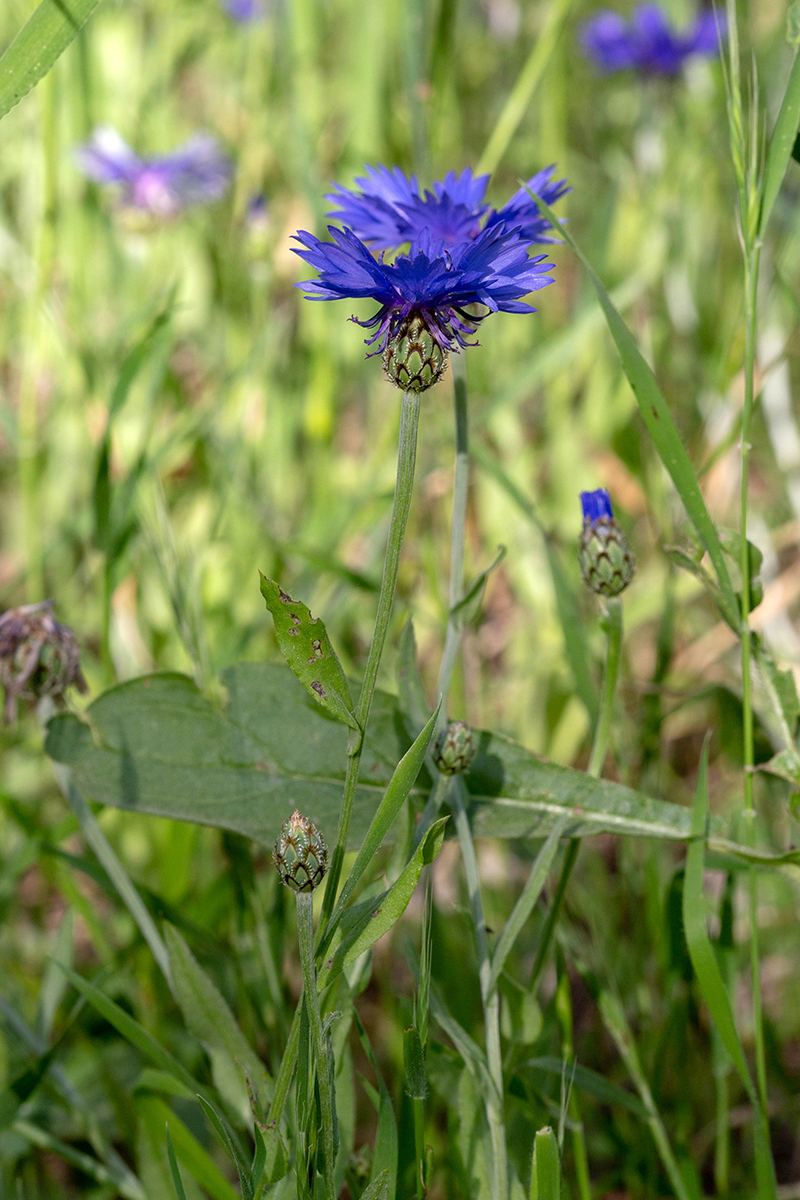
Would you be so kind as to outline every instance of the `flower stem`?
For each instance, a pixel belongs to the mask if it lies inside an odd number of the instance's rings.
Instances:
[[[349,746],[342,806],[336,844],[331,859],[319,925],[320,938],[330,932],[327,928],[333,910],[346,849],[366,730],[393,606],[402,547],[412,493],[415,468],[420,399],[418,393],[404,392],[403,397],[399,441],[397,474],[392,514],[374,632],[355,715],[362,734],[352,734]]]
[[[447,723],[447,698],[463,634],[463,625],[459,615],[452,612],[463,596],[464,550],[470,463],[469,456],[466,357],[463,352],[452,358],[455,399],[456,450],[451,535],[451,549],[448,622],[437,688],[437,700],[442,703],[434,737]]]
[[[451,792],[452,804],[467,883],[478,959],[479,977],[485,1022],[487,1062],[492,1085],[485,1098],[493,1155],[492,1193],[494,1200],[506,1200],[508,1193],[508,1179],[503,1100],[503,1069],[500,1036],[500,1006],[498,989],[491,981],[491,960],[481,895],[478,869],[469,821],[464,804],[465,788],[462,776],[455,776]]]
[[[607,652],[605,674],[600,713],[594,737],[587,773],[596,778],[600,777],[606,754],[613,710],[621,650],[623,622],[622,617],[622,606],[619,597],[609,598],[604,623],[607,639]],[[561,873],[539,945],[529,986],[531,990],[535,988],[548,953],[568,882],[578,854],[581,839],[572,837],[568,845]]]
[[[313,945],[313,893],[296,893],[299,950],[304,984],[303,993],[307,1007],[316,1063],[316,1075],[319,1091],[324,1161],[324,1176],[326,1200],[336,1200],[334,1173],[336,1152],[334,1139],[335,1105],[326,1039],[323,1031],[319,998],[317,990]]]

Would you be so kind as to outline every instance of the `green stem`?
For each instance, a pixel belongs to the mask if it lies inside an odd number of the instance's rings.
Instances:
[[[465,785],[461,776],[454,777],[451,795],[457,833],[461,850],[468,890],[478,959],[479,977],[485,1022],[487,1062],[492,1085],[485,1098],[493,1152],[493,1180],[492,1193],[494,1200],[506,1200],[508,1193],[508,1175],[503,1105],[503,1077],[500,1029],[499,992],[491,980],[491,960],[481,895],[478,869],[469,821],[464,804]]]
[[[319,925],[320,935],[329,933],[327,927],[333,911],[347,843],[365,735],[393,606],[402,547],[411,500],[415,468],[420,401],[419,394],[407,392],[403,395],[399,442],[397,475],[393,507],[374,633],[355,714],[362,734],[351,736],[337,842],[331,858]]]
[[[452,359],[455,399],[456,450],[452,517],[448,623],[437,688],[437,700],[442,703],[434,737],[447,723],[447,701],[453,672],[462,640],[463,626],[460,616],[453,611],[463,597],[464,554],[470,463],[469,457],[466,355],[462,352]]]
[[[607,656],[600,714],[595,732],[587,773],[596,778],[600,777],[606,754],[614,704],[622,641],[622,605],[618,596],[608,599],[606,616],[604,622],[607,638]],[[576,860],[581,840],[573,837],[569,842],[561,873],[539,945],[529,986],[531,991],[535,988],[548,953],[568,882]]]
[[[425,1163],[424,1130],[424,1102],[420,1099],[416,1098],[412,1101],[414,1117],[415,1152],[417,1160],[417,1167],[416,1190],[418,1200],[423,1200],[425,1194],[425,1183],[424,1179]]]
[[[747,537],[748,478],[751,421],[754,402],[754,384],[757,311],[757,292],[760,256],[760,249],[757,245],[746,248],[744,259],[746,332],[745,355],[745,393],[742,417],[740,517],[741,545],[740,557],[742,624],[741,636],[742,670],[745,835],[749,845],[755,846],[754,757],[754,727],[751,678],[750,583],[749,545]],[[767,1082],[760,975],[760,961],[758,931],[758,885],[756,871],[752,866],[748,871],[750,926],[750,949],[756,1070],[760,1103],[765,1122],[767,1111]]]
[[[313,893],[296,893],[297,911],[298,939],[306,1002],[314,1047],[322,1124],[325,1189],[327,1200],[337,1200],[334,1180],[335,1156],[334,1128],[335,1124],[335,1105],[326,1039],[323,1030],[319,999],[317,990],[313,943]]]

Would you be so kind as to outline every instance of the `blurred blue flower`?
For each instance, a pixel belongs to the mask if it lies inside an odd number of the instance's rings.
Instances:
[[[76,162],[86,176],[100,183],[121,184],[123,204],[160,217],[174,216],[188,205],[208,203],[217,199],[226,191],[230,181],[231,165],[222,153],[216,140],[211,135],[196,135],[169,155],[144,159],[136,155],[115,130],[105,127],[96,130],[89,141],[75,151]]]
[[[609,493],[606,489],[602,488],[589,492],[581,492],[580,497],[584,522],[593,523],[602,519],[613,519],[613,510]]]
[[[309,232],[299,231],[295,238],[306,248],[293,251],[318,271],[320,278],[297,284],[311,300],[372,297],[380,306],[374,316],[357,324],[374,331],[366,344],[378,344],[374,354],[385,350],[388,344],[411,319],[419,318],[443,353],[472,344],[467,340],[488,313],[500,311],[526,313],[536,311],[520,298],[552,282],[545,272],[553,266],[543,256],[529,259],[527,244],[521,240],[517,227],[508,231],[502,222],[481,231],[472,239],[448,247],[443,239],[434,240],[426,228],[412,243],[408,253],[398,255],[391,264],[375,258],[361,239],[348,228],[328,227],[333,241],[325,243]],[[480,315],[466,309],[477,304],[488,310]]]
[[[264,7],[261,0],[224,0],[224,6],[229,16],[238,23],[248,23],[260,19],[264,14]]]
[[[585,53],[602,72],[634,70],[644,73],[674,75],[679,73],[686,59],[694,55],[713,56],[718,53],[720,42],[726,35],[726,21],[724,13],[705,10],[699,15],[691,28],[680,33],[673,30],[661,8],[656,3],[642,3],[635,9],[629,22],[614,10],[602,10],[582,26],[581,41]]]
[[[489,228],[503,226],[506,231],[516,230],[518,239],[530,244],[546,244],[557,240],[547,234],[549,224],[525,189],[521,188],[503,208],[495,210],[484,202],[489,175],[474,176],[468,167],[459,176],[451,172],[423,193],[415,176],[407,177],[402,170],[367,166],[365,175],[356,179],[357,187],[351,189],[338,185],[325,197],[339,207],[327,214],[351,229],[359,238],[378,249],[395,249],[415,241],[426,229],[433,241],[440,241],[449,247],[461,242],[473,240]],[[554,165],[531,177],[527,186],[551,205],[568,191],[565,180],[553,181]]]

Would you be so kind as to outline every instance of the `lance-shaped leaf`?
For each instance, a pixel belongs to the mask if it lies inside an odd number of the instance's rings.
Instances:
[[[346,677],[321,619],[313,617],[308,607],[300,601],[294,600],[274,582],[261,575],[261,593],[273,618],[279,647],[290,668],[306,689],[329,713],[355,730],[359,730]]]
[[[29,19],[0,59],[0,118],[6,115],[50,69],[56,60],[77,34],[97,6],[100,0],[42,0]]]

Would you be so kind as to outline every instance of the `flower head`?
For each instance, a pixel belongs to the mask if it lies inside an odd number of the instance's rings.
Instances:
[[[701,13],[691,28],[680,33],[673,30],[661,8],[656,3],[642,3],[635,9],[629,22],[614,10],[602,10],[582,26],[581,39],[584,51],[600,70],[607,73],[629,69],[644,73],[674,75],[679,73],[686,59],[694,55],[712,56],[717,53],[720,41],[727,33],[724,14],[708,10]]]
[[[477,746],[471,726],[466,721],[460,720],[451,723],[441,731],[434,745],[433,760],[438,770],[445,775],[454,775],[468,771],[477,751]]]
[[[525,189],[521,188],[504,207],[497,211],[484,202],[489,175],[474,176],[468,167],[459,176],[452,171],[426,191],[421,190],[416,176],[407,177],[401,170],[367,166],[365,175],[356,179],[358,187],[349,189],[337,184],[327,198],[339,207],[327,214],[352,230],[361,240],[377,249],[390,250],[415,242],[426,230],[433,242],[442,242],[448,247],[477,238],[484,230],[499,224],[516,229],[519,239],[530,244],[546,244],[557,240],[547,234],[549,224]],[[568,191],[565,180],[552,181],[553,165],[530,178],[527,187],[551,205]]]
[[[86,176],[100,183],[121,184],[123,204],[159,217],[172,217],[188,205],[207,203],[219,198],[229,186],[231,165],[221,152],[216,140],[211,135],[196,135],[170,154],[146,159],[136,155],[115,130],[106,127],[97,129],[88,143],[76,150],[76,162]]]
[[[5,691],[5,721],[10,722],[15,719],[18,699],[37,701],[47,695],[59,701],[71,685],[83,693],[88,689],[80,668],[78,644],[73,631],[54,619],[52,600],[8,610],[0,616],[0,679]]]
[[[366,246],[349,228],[328,227],[333,240],[327,243],[302,230],[295,236],[304,248],[294,251],[319,272],[319,278],[298,284],[312,300],[371,297],[380,305],[371,319],[356,322],[373,331],[366,344],[378,346],[374,353],[388,352],[394,339],[406,335],[409,322],[418,318],[443,355],[471,344],[468,340],[487,313],[501,311],[523,313],[536,311],[520,298],[552,282],[545,273],[552,265],[542,256],[529,259],[526,243],[500,223],[481,232],[475,239],[447,247],[443,241],[433,241],[427,230],[390,264],[374,257]],[[413,390],[423,390],[442,375],[444,364],[435,376]],[[486,309],[482,314],[467,308],[476,305]],[[409,386],[393,376],[398,386]]]
[[[635,570],[635,559],[624,533],[614,517],[610,496],[606,489],[580,493],[583,516],[583,526],[579,543],[579,558],[584,584],[597,594],[616,597],[631,583]]]

